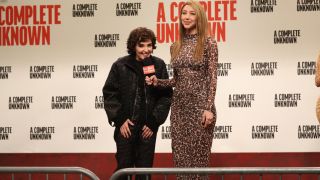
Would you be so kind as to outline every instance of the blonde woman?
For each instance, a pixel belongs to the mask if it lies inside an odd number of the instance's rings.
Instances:
[[[181,9],[180,16],[180,33],[179,40],[171,46],[171,61],[174,72],[174,77],[169,80],[159,79],[155,76],[146,79],[146,83],[162,87],[175,87],[173,97],[171,109],[171,127],[172,149],[175,167],[208,167],[210,162],[210,158],[213,135],[213,130],[216,120],[216,111],[214,103],[217,83],[217,75],[218,53],[217,44],[215,40],[208,35],[207,26],[208,23],[204,9],[198,2],[187,1]],[[179,175],[177,179],[204,179],[209,178],[196,175]]]

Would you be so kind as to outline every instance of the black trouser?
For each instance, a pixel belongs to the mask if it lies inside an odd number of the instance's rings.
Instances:
[[[116,128],[114,134],[114,139],[116,143],[117,149],[116,157],[117,163],[117,170],[125,168],[134,167],[152,167],[153,163],[155,147],[156,140],[156,136],[157,132],[153,132],[153,135],[149,138],[145,140],[142,136],[142,127],[137,124],[133,125],[135,126],[130,126],[131,136],[127,139],[122,136],[119,128]],[[136,180],[142,180],[147,179],[151,179],[149,175],[136,175]],[[128,180],[127,176],[120,178],[123,179]]]

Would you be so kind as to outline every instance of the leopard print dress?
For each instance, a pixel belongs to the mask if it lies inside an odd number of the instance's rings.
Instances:
[[[216,112],[214,103],[217,81],[218,50],[216,41],[211,38],[207,38],[205,48],[203,61],[198,62],[194,61],[192,53],[197,41],[197,35],[188,35],[184,37],[182,47],[178,56],[172,63],[174,71],[174,77],[169,80],[158,80],[158,86],[170,86],[174,87],[174,90],[170,116],[171,124],[172,149],[175,167],[208,167],[209,165],[213,135],[214,124],[213,124],[206,128],[202,127],[201,122],[202,112],[206,109],[214,113],[214,123],[216,119]],[[202,177],[195,175],[186,175],[188,176],[179,175],[177,179],[206,179],[206,177]]]

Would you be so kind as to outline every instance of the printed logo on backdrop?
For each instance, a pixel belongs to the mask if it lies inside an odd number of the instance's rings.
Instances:
[[[277,134],[278,132],[278,125],[253,125],[252,128],[252,139],[275,139],[276,132]]]
[[[301,34],[300,30],[275,30],[274,33],[274,44],[294,44],[298,43],[298,37],[302,36],[299,34]]]
[[[218,63],[217,74],[217,76],[228,76],[229,74],[229,70],[231,70],[231,67],[232,63]]]
[[[298,102],[301,101],[301,93],[278,93],[280,94],[275,94],[274,102],[274,106],[279,108],[286,107],[298,107]]]
[[[227,23],[225,22],[232,21],[237,21],[236,11],[237,12],[236,4],[237,6],[237,0],[232,0],[228,1],[222,0],[216,0],[214,1],[199,1],[204,8],[206,12],[208,19],[208,29],[211,36],[215,38],[219,42],[226,42],[227,38],[226,31],[227,33]],[[176,41],[179,37],[179,13],[182,6],[185,2],[173,2],[169,3],[159,2],[158,7],[156,23],[156,35],[158,43],[171,43]],[[169,9],[169,14],[166,14],[165,10]]]
[[[51,45],[51,35],[52,29],[50,28],[54,25],[61,25],[60,15],[61,5],[24,5],[20,6],[0,6],[0,46],[28,46]]]
[[[0,80],[3,79],[9,79],[9,74],[12,73],[12,67],[10,66],[0,66]]]
[[[77,97],[75,96],[52,96],[51,105],[51,109],[60,110],[65,110],[74,109],[74,105],[77,101]]]
[[[54,71],[54,66],[30,66],[30,79],[51,79],[52,75],[52,74]]]
[[[102,96],[95,96],[95,100],[94,105],[95,103],[95,109],[104,109],[104,97]]]
[[[276,0],[251,0],[251,13],[272,13],[274,10],[274,6],[278,5],[277,4]]]
[[[216,126],[214,127],[214,131],[213,138],[216,139],[229,139],[230,132],[231,134],[232,132],[232,126]],[[161,139],[171,139],[171,126],[162,126],[161,129]]]
[[[33,127],[30,127],[30,140],[51,140],[53,135],[55,132],[55,127],[44,127],[37,126]]]
[[[9,106],[8,104],[9,110],[28,110],[32,107],[30,107],[33,102],[33,96],[10,96],[9,99]]]
[[[257,63],[252,62],[251,65],[251,76],[274,76],[275,69],[277,69],[277,63],[279,62],[255,62]]]
[[[298,128],[298,139],[319,139],[320,137],[320,125],[299,125]]]
[[[117,45],[117,41],[121,40],[119,39],[120,35],[118,34],[95,34],[94,42],[94,46],[95,48],[100,47],[116,47]]]
[[[90,17],[94,17],[95,13],[98,9],[98,5],[96,4],[73,4],[72,12],[72,16],[75,17],[85,17],[83,18]]]
[[[12,134],[12,127],[8,126],[6,127],[0,127],[0,141],[9,140],[10,134]]]
[[[171,139],[171,126],[162,126],[161,131],[161,139]]]
[[[139,11],[141,8],[141,3],[139,2],[123,2],[121,3],[117,3],[116,6],[116,16],[138,16]]]
[[[214,131],[213,138],[216,139],[229,139],[230,132],[231,134],[232,132],[232,126],[230,125],[226,126],[216,126],[214,127]]]
[[[98,65],[74,65],[73,68],[73,77],[74,79],[89,78],[95,78],[95,72],[98,72]]]
[[[316,69],[316,62],[314,61],[300,61],[299,63],[298,61],[297,68],[297,75],[315,75]]]
[[[96,138],[96,134],[98,134],[98,126],[77,126],[79,127],[74,127],[73,134],[73,139],[76,140],[94,140]]]
[[[307,12],[316,11],[320,11],[320,1],[318,0],[297,0],[297,11],[300,12]]]
[[[253,94],[229,94],[229,98],[228,107],[231,108],[251,108],[252,106],[252,102],[255,101],[255,94],[251,93]]]

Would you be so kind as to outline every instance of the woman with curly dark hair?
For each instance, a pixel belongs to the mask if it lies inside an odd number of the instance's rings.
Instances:
[[[145,78],[146,74],[153,74],[159,78],[164,79],[168,79],[168,75],[165,63],[162,59],[151,55],[156,46],[156,39],[153,31],[142,26],[131,31],[127,41],[127,50],[129,55],[119,58],[112,66],[107,79],[103,88],[104,105],[108,118],[109,123],[113,126],[115,126],[114,137],[117,149],[116,155],[117,165],[117,169],[133,167],[152,167],[154,155],[157,131],[159,126],[164,123],[169,112],[171,102],[172,88],[164,88],[160,89],[152,87],[147,87],[145,83]],[[148,176],[141,176],[137,175],[135,179],[144,179]],[[127,179],[125,176],[123,179]]]

